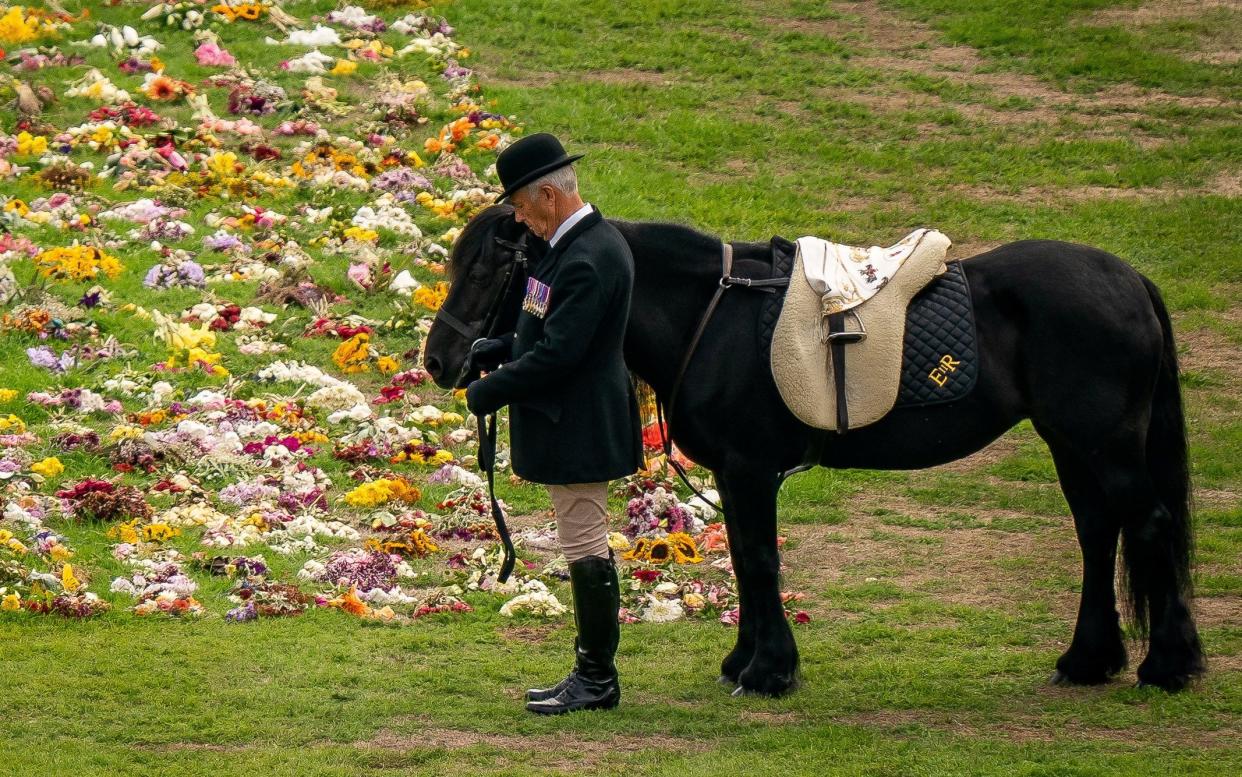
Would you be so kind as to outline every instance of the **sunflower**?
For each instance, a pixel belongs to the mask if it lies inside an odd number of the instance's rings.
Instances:
[[[691,563],[700,563],[704,558],[700,555],[694,539],[684,532],[676,532],[668,534],[667,541],[672,551],[675,562],[680,564]]]
[[[647,559],[650,542],[649,538],[638,538],[631,549],[625,552],[622,556],[622,560],[632,561],[636,560],[641,561]]]
[[[666,538],[652,540],[647,550],[647,556],[650,561],[654,563],[664,563],[670,560],[673,556],[672,547]]]

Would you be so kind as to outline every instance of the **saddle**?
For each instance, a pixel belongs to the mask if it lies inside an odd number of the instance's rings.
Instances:
[[[903,353],[907,309],[912,299],[946,268],[944,260],[951,241],[935,230],[919,230],[889,249],[856,249],[799,240],[789,283],[772,335],[770,362],[776,385],[787,406],[802,422],[815,428],[842,432],[876,422],[894,408],[902,383]],[[887,260],[888,280],[877,284],[874,263],[866,262],[866,256]],[[850,273],[858,276],[851,288],[841,291]],[[831,260],[834,254],[843,260],[834,265]],[[808,274],[807,261],[815,263]]]

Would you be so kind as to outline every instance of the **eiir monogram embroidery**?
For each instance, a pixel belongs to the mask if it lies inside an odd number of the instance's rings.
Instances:
[[[949,374],[955,372],[957,368],[960,364],[960,360],[955,360],[951,355],[947,354],[942,356],[937,367],[928,374],[928,378],[939,387],[943,388],[946,384],[948,380]]]

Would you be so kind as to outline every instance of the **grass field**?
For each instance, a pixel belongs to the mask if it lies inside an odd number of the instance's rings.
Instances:
[[[0,617],[0,774],[107,775],[649,774],[1038,775],[1222,775],[1242,773],[1242,120],[1242,5],[1231,0],[1193,2],[938,0],[859,2],[673,0],[457,0],[437,7],[456,27],[489,97],[533,131],[552,131],[588,157],[578,166],[585,196],[610,217],[683,222],[737,241],[816,234],[844,242],[889,244],[919,225],[935,225],[955,240],[954,256],[968,256],[1012,239],[1042,237],[1092,244],[1120,255],[1158,283],[1173,311],[1182,361],[1197,502],[1197,616],[1210,662],[1207,676],[1181,695],[1133,687],[1133,671],[1100,688],[1048,686],[1054,660],[1068,644],[1078,599],[1080,565],[1072,526],[1046,448],[1026,423],[964,462],[915,473],[813,471],[788,481],[780,500],[788,588],[801,591],[812,622],[797,628],[804,685],[785,699],[732,698],[714,679],[735,632],[712,621],[625,625],[618,659],[625,698],[616,712],[543,720],[521,710],[522,689],[561,676],[571,653],[572,622],[511,621],[482,606],[468,617],[429,618],[405,629],[371,625],[325,610],[238,626],[217,617],[186,623],[113,614],[92,620]],[[538,488],[505,486],[503,496],[534,524],[548,505]],[[47,380],[23,361],[6,360],[5,385],[28,390]],[[69,533],[81,554],[107,547],[101,530]],[[147,338],[150,326],[116,316],[111,331]],[[229,367],[240,376],[263,362],[229,352]],[[93,463],[74,454],[63,460],[80,477]],[[221,611],[224,585],[199,593]],[[299,17],[333,3],[288,4]],[[168,292],[166,310],[199,297]],[[193,63],[187,52],[169,52],[168,61]],[[348,291],[340,272],[323,283]],[[141,295],[140,276],[121,291]],[[374,299],[356,310],[379,316]],[[395,4],[373,3],[392,18]]]

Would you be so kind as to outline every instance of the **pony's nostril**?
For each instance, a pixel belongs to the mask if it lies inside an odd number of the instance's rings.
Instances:
[[[429,356],[424,359],[424,367],[434,380],[440,377],[442,366],[439,360],[433,356]]]

